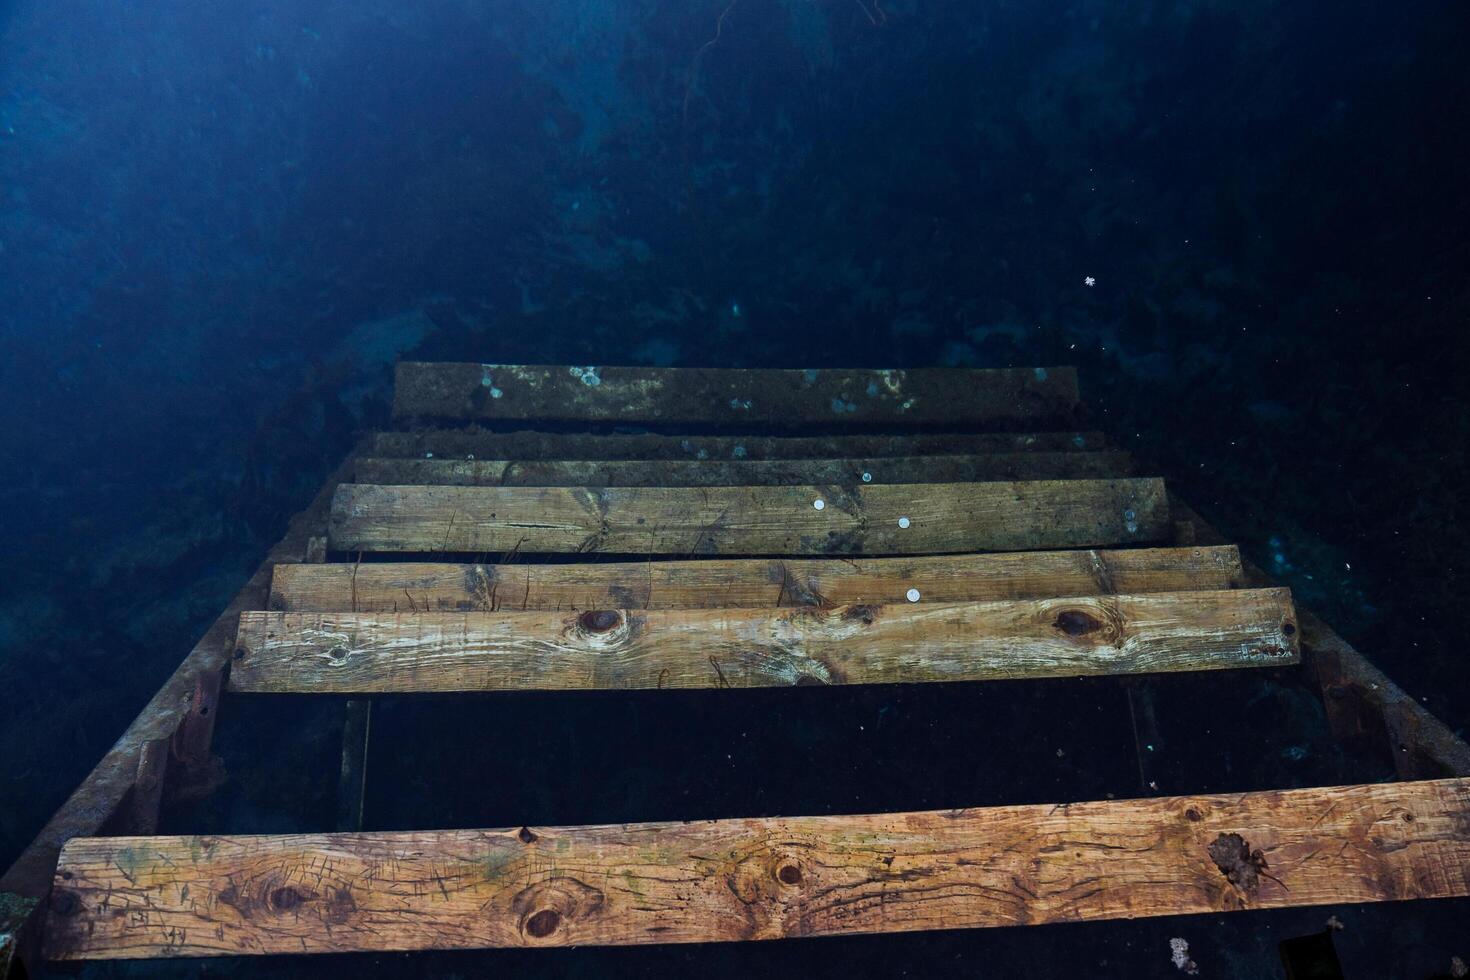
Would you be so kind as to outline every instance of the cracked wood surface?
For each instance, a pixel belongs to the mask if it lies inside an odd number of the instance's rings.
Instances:
[[[357,483],[388,485],[692,487],[696,486],[836,484],[851,486],[868,483],[948,483],[1052,479],[1120,478],[1135,472],[1130,455],[1119,452],[1022,452],[1001,454],[880,457],[850,459],[730,460],[517,460],[367,457],[356,462],[355,477]]]
[[[393,414],[396,419],[527,420],[627,423],[699,423],[729,426],[753,425],[870,424],[904,425],[941,424],[1004,427],[1071,421],[1080,411],[1076,370],[1070,367],[990,369],[932,368],[903,370],[598,367],[402,362],[396,368]]]
[[[383,614],[379,613],[243,613],[229,682],[232,690],[259,693],[414,693],[519,690],[735,688],[821,684],[886,684],[1144,673],[1287,665],[1297,662],[1295,613],[1287,589],[1265,589],[953,604],[855,605],[768,610],[704,610]]]
[[[1158,541],[1171,532],[1164,483],[1156,478],[977,483],[835,486],[656,488],[437,487],[343,484],[332,502],[331,546],[340,551],[625,553],[630,554],[895,554],[1086,547]]]
[[[338,563],[280,565],[274,573],[269,609],[280,611],[445,612],[630,608],[638,609],[721,608],[905,602],[912,588],[923,602],[957,602],[1238,588],[1242,574],[1240,554],[1234,546],[1212,547],[1006,553],[870,559],[721,559],[561,564]]]
[[[1039,924],[1296,906],[1466,896],[1470,887],[1470,780],[1439,781],[928,812],[490,830],[273,836],[77,839],[66,845],[57,875],[47,938],[49,956],[64,959],[702,942]],[[1211,846],[1232,834],[1261,856],[1262,873],[1245,888],[1231,881],[1211,857]]]
[[[466,428],[381,432],[372,435],[370,453],[376,456],[423,457],[427,455],[493,459],[563,459],[654,460],[842,458],[937,454],[942,453],[978,454],[982,453],[1101,451],[1107,440],[1099,432],[990,433],[913,433],[900,436],[858,433],[812,436],[730,435],[685,435],[565,432],[527,430],[495,431],[473,426]]]

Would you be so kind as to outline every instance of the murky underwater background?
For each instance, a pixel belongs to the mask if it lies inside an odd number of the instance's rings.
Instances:
[[[1078,364],[1096,425],[1158,473],[1454,729],[1470,720],[1470,671],[1463,665],[1470,328],[1470,75],[1463,66],[1470,7],[1460,2],[940,2],[936,0],[424,0],[261,0],[239,3],[0,0],[0,568],[0,867],[9,863],[157,688],[362,430],[385,423],[391,364],[400,357],[585,364],[867,366]],[[983,805],[1225,790],[1390,778],[1391,769],[1344,757],[1325,734],[1315,693],[1292,674],[1148,681],[1163,737],[1147,759],[1136,758],[1123,687],[1102,680],[870,690],[546,696],[386,702],[376,719],[367,822],[377,828],[567,823]],[[1349,977],[1429,977],[1470,952],[1465,901],[1072,926],[736,946],[317,959],[88,969],[84,975],[616,975],[808,973],[883,976],[1170,976],[1169,938],[1187,937],[1204,976],[1280,977],[1276,943],[1337,918]],[[228,700],[217,740],[235,778],[204,807],[168,815],[169,830],[282,831],[330,827],[341,706]]]

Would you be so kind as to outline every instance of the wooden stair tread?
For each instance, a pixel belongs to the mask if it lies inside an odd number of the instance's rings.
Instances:
[[[1287,589],[1262,589],[966,603],[913,603],[782,609],[611,610],[474,613],[242,613],[229,683],[231,690],[260,693],[439,693],[522,690],[599,690],[912,683],[1127,674],[1287,665],[1298,662],[1295,612]]]
[[[962,455],[958,454],[844,459],[739,460],[517,460],[368,457],[357,461],[355,475],[357,483],[387,485],[523,486],[606,486],[673,487],[766,485],[940,483],[1129,477],[1135,469],[1128,453],[1020,453]]]
[[[340,551],[617,553],[699,555],[818,554],[898,554],[1089,547],[1163,540],[1170,532],[1167,497],[1161,479],[1136,479],[840,486],[653,488],[558,488],[341,485],[334,498],[330,528],[331,547]]]
[[[396,370],[393,412],[396,419],[428,418],[477,420],[496,419],[598,422],[698,423],[731,426],[761,424],[782,426],[884,424],[906,427],[929,424],[1011,427],[1073,420],[1080,410],[1076,370],[1069,367],[994,369],[929,368],[906,370],[598,367],[402,362]]]
[[[1000,553],[890,558],[830,559],[720,559],[554,564],[349,563],[285,564],[275,567],[269,607],[276,611],[445,612],[627,608],[718,608],[902,602],[913,588],[924,602],[954,602],[1235,588],[1243,582],[1240,554],[1234,546]]]
[[[1102,451],[1107,445],[1102,433],[1087,431],[1000,433],[849,433],[816,436],[751,434],[738,435],[558,432],[530,430],[498,431],[472,426],[464,428],[377,432],[371,437],[370,456],[440,457],[537,460],[542,459],[677,460],[728,459],[856,458],[949,453],[981,454],[985,453]]]
[[[1162,798],[853,816],[729,819],[694,822],[385,833],[74,839],[61,852],[46,938],[49,957],[62,960],[180,956],[702,942],[1039,924],[1316,905],[1467,896],[1470,884],[1470,779]]]

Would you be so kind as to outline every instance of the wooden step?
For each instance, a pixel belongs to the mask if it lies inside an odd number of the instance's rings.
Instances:
[[[985,454],[989,453],[1099,451],[1106,447],[1106,440],[1099,432],[984,433],[914,433],[902,435],[853,433],[817,436],[727,435],[684,435],[566,432],[523,430],[498,432],[474,426],[466,428],[374,433],[369,451],[376,456],[481,458],[486,459],[745,459],[850,458],[940,454]]]
[[[671,487],[835,484],[851,486],[869,483],[942,483],[1127,477],[1134,472],[1133,461],[1126,452],[1086,453],[1077,452],[883,457],[855,459],[729,460],[473,460],[371,457],[356,461],[355,478],[357,483],[386,485]]]
[[[398,419],[510,420],[787,426],[876,424],[907,426],[941,424],[1011,428],[1047,422],[1071,422],[1079,413],[1077,378],[1074,368],[854,370],[597,367],[402,362],[397,366],[393,414]]]
[[[460,613],[243,613],[229,681],[232,690],[260,693],[411,693],[531,690],[705,688],[941,682],[1168,672],[1293,664],[1298,658],[1294,609],[1288,589],[1262,589],[950,604],[943,603],[761,609]]]
[[[391,833],[72,839],[62,851],[51,902],[46,954],[53,960],[706,942],[1022,925],[1470,895],[1470,779],[1129,800],[867,815]]]
[[[269,608],[279,611],[445,612],[630,608],[733,608],[904,602],[912,589],[921,602],[957,602],[1238,588],[1243,577],[1240,556],[1235,546],[1215,547],[1007,553],[880,559],[744,559],[575,564],[519,564],[347,563],[277,565],[273,577]]]
[[[854,488],[834,486],[669,488],[556,488],[341,485],[334,498],[330,529],[331,548],[342,551],[456,552],[531,552],[707,555],[854,554],[900,554],[1088,547],[1160,541],[1170,533],[1166,492],[1157,478],[993,483],[867,485]]]

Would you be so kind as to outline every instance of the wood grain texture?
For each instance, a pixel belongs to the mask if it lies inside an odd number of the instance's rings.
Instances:
[[[1004,553],[871,559],[721,559],[555,564],[346,563],[278,566],[272,584],[270,609],[279,611],[446,612],[537,610],[727,608],[905,602],[909,589],[918,589],[921,602],[955,602],[1236,588],[1241,584],[1241,558],[1235,546],[1216,547]]]
[[[76,839],[65,845],[53,892],[47,951],[51,959],[73,959],[728,941],[1054,923],[1329,904],[1467,896],[1470,883],[1470,780],[1449,780],[1134,800],[851,816],[739,819],[700,822],[367,834]],[[1232,834],[1261,855],[1265,873],[1249,888],[1231,882],[1210,857],[1211,845]]]
[[[1066,367],[999,369],[938,368],[906,370],[595,367],[402,362],[396,367],[394,418],[434,418],[464,420],[535,420],[626,423],[636,422],[747,425],[871,424],[912,425],[940,423],[1003,427],[1072,421],[1080,409],[1075,368]]]
[[[836,458],[882,457],[907,455],[1035,452],[1101,451],[1107,440],[1099,432],[979,433],[914,433],[902,435],[857,433],[813,436],[731,435],[684,435],[566,432],[524,430],[498,431],[474,427],[374,433],[370,453],[376,456],[422,457],[427,453],[439,457],[527,460],[540,459],[666,459],[670,460]]]
[[[1287,665],[1297,662],[1295,614],[1288,590],[1264,589],[952,604],[854,605],[784,609],[459,613],[243,613],[230,678],[231,690],[246,692],[364,694],[534,690],[718,688],[939,682],[1144,673]]]
[[[837,486],[666,488],[556,488],[342,485],[334,498],[330,534],[332,548],[343,551],[612,553],[701,555],[818,554],[902,554],[1085,547],[1157,541],[1171,532],[1163,481],[1146,479],[992,483],[867,485],[854,488]]]
[[[356,483],[385,485],[671,487],[769,485],[939,483],[1128,477],[1134,472],[1133,461],[1127,453],[1023,453],[886,457],[851,459],[735,460],[512,460],[370,457],[356,461]]]

